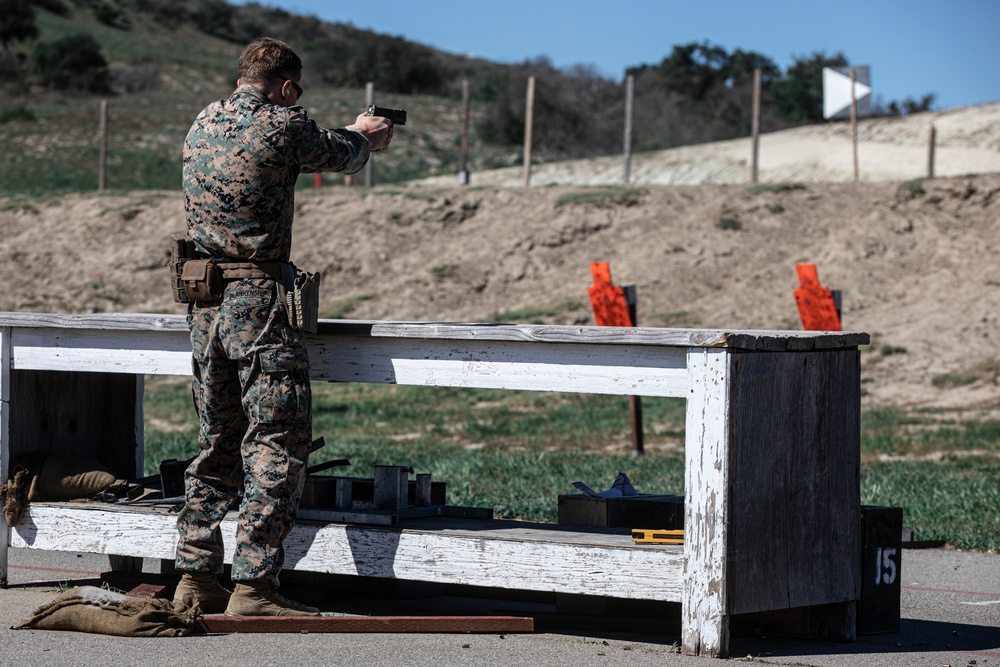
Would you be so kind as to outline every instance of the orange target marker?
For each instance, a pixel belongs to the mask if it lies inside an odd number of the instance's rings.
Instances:
[[[801,285],[794,291],[794,295],[804,329],[812,331],[841,331],[841,324],[833,294],[830,290],[820,285],[818,274],[815,264],[796,264],[796,271]]]
[[[597,326],[617,326],[628,327],[634,325],[630,316],[629,309],[623,289],[611,283],[611,275],[609,262],[591,262],[591,268],[594,284],[588,288],[588,293]]]

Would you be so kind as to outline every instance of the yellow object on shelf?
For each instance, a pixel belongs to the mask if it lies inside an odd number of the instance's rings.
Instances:
[[[682,544],[683,543],[684,530],[666,530],[644,529],[632,529],[632,541],[638,543]]]

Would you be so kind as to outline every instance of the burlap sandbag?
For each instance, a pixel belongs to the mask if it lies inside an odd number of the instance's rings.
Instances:
[[[194,629],[196,617],[200,612],[199,606],[174,605],[171,601],[160,598],[131,598],[126,595],[91,586],[83,586],[69,589],[35,611],[31,618],[20,623],[14,629],[32,629],[74,631],[118,636],[141,637],[176,637],[190,635]]]
[[[18,466],[13,470],[9,480],[5,483],[0,485],[0,495],[3,499],[3,514],[9,526],[16,526],[20,523],[27,505],[28,492],[31,482],[31,474],[26,468]]]
[[[33,476],[28,493],[27,501],[62,501],[92,498],[106,491],[127,486],[127,481],[119,479],[105,467],[95,461],[70,455],[42,452],[32,452],[21,455],[17,458],[17,464],[27,469]]]

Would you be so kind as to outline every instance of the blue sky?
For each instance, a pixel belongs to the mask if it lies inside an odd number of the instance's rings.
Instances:
[[[738,48],[769,56],[784,71],[796,58],[823,51],[830,55],[842,52],[854,66],[870,65],[874,99],[886,103],[935,93],[935,110],[1000,100],[1000,0],[841,0],[832,4],[805,0],[633,0],[616,2],[595,0],[388,0],[361,2],[309,0],[259,0],[263,4],[404,38],[446,51],[510,63],[545,55],[557,66],[592,65],[609,78],[620,80],[626,67],[660,62],[678,44],[707,41],[731,52]]]

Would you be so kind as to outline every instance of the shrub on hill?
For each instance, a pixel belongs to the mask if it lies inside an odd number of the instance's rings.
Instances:
[[[101,53],[99,44],[91,35],[79,33],[61,38],[51,42],[44,42],[37,45],[31,59],[33,72],[41,84],[52,88],[78,90],[93,93],[105,93],[110,91],[108,63]]]

